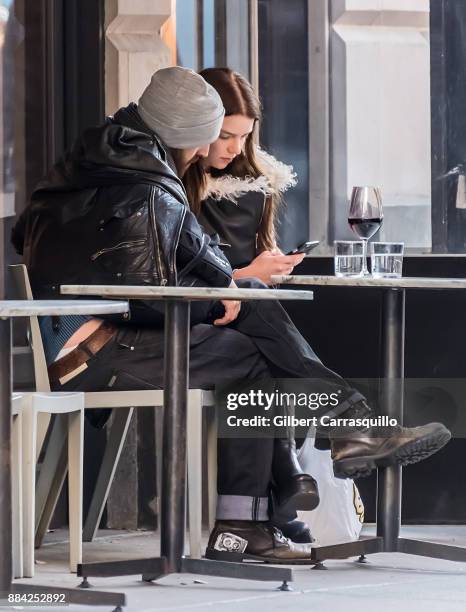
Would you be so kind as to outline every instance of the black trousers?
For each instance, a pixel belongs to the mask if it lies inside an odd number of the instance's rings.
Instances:
[[[209,323],[195,325],[191,328],[190,351],[190,387],[206,389],[227,385],[236,380],[287,379],[312,379],[320,389],[330,392],[338,389],[340,396],[338,413],[342,413],[354,402],[363,397],[339,376],[323,365],[277,301],[243,302],[238,319],[226,327],[218,327]],[[65,391],[78,390],[87,391],[161,389],[163,385],[163,330],[122,326],[114,338],[86,363],[88,368],[59,389]],[[256,437],[220,438],[218,445],[218,497],[217,519],[268,520],[268,497],[271,481],[274,440],[271,436]],[[237,284],[242,287],[266,287],[257,279],[243,279]],[[214,305],[209,321],[213,321],[224,310],[220,305]],[[326,407],[313,412],[316,416],[329,411]]]

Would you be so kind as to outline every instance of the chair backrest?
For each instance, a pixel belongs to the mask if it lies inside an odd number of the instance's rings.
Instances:
[[[29,343],[32,349],[35,381],[35,386],[37,391],[46,392],[50,392],[50,386],[45,355],[38,319],[35,315],[29,318]],[[32,292],[27,269],[24,264],[19,264],[15,265],[10,265],[9,269],[13,279],[18,299],[29,300],[33,300]]]

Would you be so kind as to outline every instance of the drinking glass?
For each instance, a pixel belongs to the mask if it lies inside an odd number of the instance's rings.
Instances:
[[[363,272],[364,250],[364,246],[363,241],[334,241],[335,251],[335,256],[334,260],[335,266],[335,276],[340,277],[361,277]]]
[[[348,218],[348,222],[351,228],[354,232],[363,242],[363,277],[369,274],[367,267],[367,242],[381,227],[383,220],[383,213],[381,192],[379,188],[367,186],[353,187]]]
[[[376,278],[400,278],[402,275],[402,271],[404,248],[404,243],[378,242],[373,242],[371,245],[371,268],[372,276]]]

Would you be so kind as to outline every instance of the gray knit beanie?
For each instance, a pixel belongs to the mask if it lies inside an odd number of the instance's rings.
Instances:
[[[176,66],[159,70],[153,74],[151,81],[142,94],[138,103],[138,111],[144,122],[171,148],[184,149],[194,148],[212,143],[218,138],[223,121],[225,111],[220,97],[214,88],[205,81],[200,75],[189,69]]]

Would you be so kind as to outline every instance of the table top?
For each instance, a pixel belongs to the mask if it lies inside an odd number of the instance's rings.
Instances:
[[[85,300],[72,300],[65,299],[61,300],[8,300],[0,301],[0,318],[18,317],[27,316],[55,315],[84,314],[90,315],[109,314],[115,314],[128,312],[128,303],[123,301]]]
[[[343,277],[312,275],[276,275],[271,277],[274,283],[281,284],[306,285],[317,286],[339,286],[362,287],[416,289],[466,289],[466,279],[458,278],[441,278],[413,277],[391,278],[353,277]]]
[[[239,288],[185,287],[134,286],[121,285],[61,285],[61,294],[80,295],[94,295],[157,300],[162,299],[199,300],[268,300],[272,299],[285,300],[313,300],[313,292],[306,290],[259,289]]]

